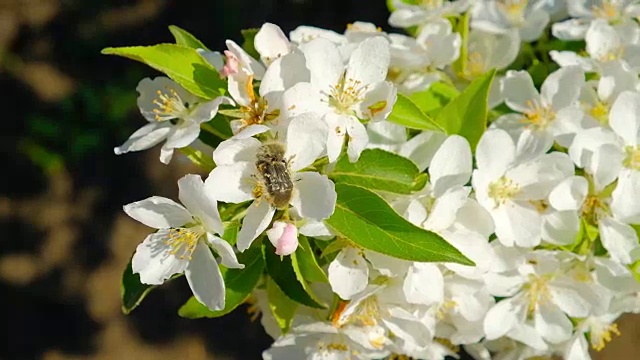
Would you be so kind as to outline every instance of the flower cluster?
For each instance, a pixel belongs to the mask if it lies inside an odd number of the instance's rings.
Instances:
[[[140,281],[123,287],[157,285],[184,273],[195,296],[179,312],[186,317],[222,316],[246,301],[262,314],[262,324],[275,341],[263,359],[378,359],[396,356],[438,360],[464,352],[477,359],[525,359],[538,356],[590,359],[589,348],[599,350],[619,332],[614,322],[623,313],[640,311],[640,242],[640,30],[638,1],[580,0],[490,0],[422,1],[392,0],[389,23],[409,34],[386,33],[371,23],[355,22],[342,33],[301,25],[287,36],[278,26],[268,23],[250,35],[248,48],[228,39],[224,52],[211,51],[185,30],[172,28],[178,44],[144,48],[106,49],[110,53],[141,59],[170,76],[140,81],[138,107],[148,123],[115,150],[116,154],[147,149],[162,142],[160,161],[168,164],[176,148],[209,173],[205,180],[191,173],[178,181],[180,203],[154,196],[125,206],[126,214],[156,230],[137,247],[130,268]],[[169,68],[156,53],[185,59],[183,67]]]

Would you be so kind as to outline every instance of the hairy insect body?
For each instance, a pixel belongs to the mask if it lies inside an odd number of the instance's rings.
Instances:
[[[287,207],[292,196],[293,184],[289,170],[289,166],[288,161],[284,158],[285,150],[283,146],[279,143],[266,143],[259,148],[257,156],[256,167],[259,175],[259,179],[262,183],[267,194],[267,200],[275,207],[279,209]]]

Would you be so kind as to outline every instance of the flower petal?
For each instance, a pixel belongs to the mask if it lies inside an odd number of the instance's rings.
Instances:
[[[503,130],[487,130],[482,136],[477,146],[476,153],[476,158],[478,170],[483,172],[487,172],[491,178],[496,179],[504,174],[515,158],[515,145],[508,133]]]
[[[125,143],[118,147],[114,148],[114,153],[117,155],[123,154],[128,152],[144,150],[148,149],[156,145],[165,139],[166,139],[171,130],[171,124],[168,122],[155,122],[146,125],[134,132]]]
[[[534,317],[535,324],[535,328],[540,335],[547,341],[553,344],[558,344],[567,340],[570,338],[573,330],[573,325],[569,319],[561,310],[554,306],[542,304],[537,306]]]
[[[165,243],[168,238],[168,230],[159,230],[158,232],[148,235],[142,243],[138,245],[132,259],[132,272],[140,275],[140,280],[143,284],[154,285],[159,285],[175,274],[182,273],[188,265],[188,260],[178,258],[170,252],[174,249],[169,245]]]
[[[179,227],[193,220],[191,213],[181,205],[169,199],[162,197],[154,196],[146,199],[128,204],[123,207],[125,213],[134,219],[150,227],[158,229],[165,229],[173,227]]]
[[[436,198],[440,196],[447,190],[459,186],[465,185],[470,179],[472,168],[472,158],[470,145],[466,139],[457,135],[452,135],[443,143],[432,159],[429,169],[430,180],[433,185],[433,194]]]
[[[638,237],[634,229],[630,226],[610,217],[600,218],[599,227],[600,235],[603,247],[608,251],[610,256],[615,260],[623,264],[628,264],[632,262],[631,252],[638,247]]]
[[[437,265],[425,263],[415,263],[409,268],[403,283],[403,290],[407,303],[416,304],[429,305],[442,302],[444,298],[444,281],[443,276]]]
[[[519,71],[509,70],[502,82],[501,91],[504,96],[506,104],[513,110],[523,113],[533,110],[535,105],[542,105],[540,97],[528,72],[524,71]]]
[[[346,123],[346,131],[349,137],[348,141],[347,152],[350,162],[356,162],[362,152],[366,147],[369,141],[367,132],[365,127],[359,120],[354,117],[349,116],[345,117]]]
[[[213,159],[217,166],[228,165],[234,164],[238,162],[255,162],[257,150],[261,145],[260,141],[252,137],[242,139],[234,138],[221,142],[216,148],[213,153]]]
[[[200,124],[192,122],[186,122],[182,125],[173,126],[170,133],[168,134],[166,143],[164,145],[165,148],[181,148],[189,145],[195,141],[198,137],[200,133]]]
[[[260,55],[262,61],[268,66],[276,59],[281,57],[289,53],[291,49],[291,46],[286,36],[280,28],[280,27],[271,23],[265,23],[256,34],[254,40],[254,45],[256,50]]]
[[[201,221],[208,232],[214,232],[220,234],[224,233],[224,228],[218,212],[216,199],[207,192],[204,183],[199,175],[189,174],[178,180],[179,194],[179,198],[189,211]]]
[[[611,108],[609,116],[609,124],[616,134],[623,138],[626,145],[634,146],[634,147],[638,145],[638,138],[640,135],[640,96],[637,92],[625,91],[618,96]]]
[[[525,314],[524,307],[520,298],[517,295],[516,297],[504,299],[499,302],[488,311],[484,320],[484,329],[487,339],[490,340],[496,339],[505,335],[524,321]]]
[[[584,202],[588,193],[588,182],[584,177],[578,176],[572,176],[562,181],[553,189],[549,195],[549,201],[555,210],[578,210]]]
[[[350,57],[346,72],[346,79],[360,84],[361,86],[383,81],[386,79],[387,70],[389,66],[390,60],[389,42],[383,36],[376,36],[362,41],[354,51]]]
[[[347,247],[342,250],[330,264],[328,270],[328,277],[333,291],[344,300],[349,300],[356,294],[364,290],[368,283],[369,269],[365,260],[358,249],[351,247]]]
[[[210,233],[207,234],[207,239],[209,243],[219,255],[221,259],[221,264],[227,268],[242,269],[246,266],[238,262],[237,257],[231,245],[225,240]]]
[[[192,255],[192,258],[185,271],[185,275],[193,293],[195,298],[201,303],[211,310],[222,310],[225,306],[225,290],[224,281],[217,263],[210,250],[203,242],[199,241]]]
[[[337,84],[344,71],[344,66],[342,58],[335,44],[324,38],[318,37],[300,46],[300,48],[305,55],[307,67],[310,71],[311,75],[311,83],[318,89],[322,91],[329,91],[333,86]]]
[[[639,224],[640,222],[640,198],[640,171],[624,168],[620,172],[617,185],[612,195],[611,209],[616,218],[617,218],[624,222],[632,224]]]
[[[240,251],[245,251],[250,247],[252,243],[269,225],[276,210],[264,199],[258,199],[251,204],[248,209],[237,237],[237,246]]]
[[[253,190],[253,184],[256,182],[252,179],[252,175],[255,174],[255,164],[248,162],[238,162],[234,164],[219,166],[212,170],[207,179],[206,184],[207,192],[216,200],[225,202],[238,203],[254,199]]]
[[[297,171],[307,167],[313,163],[318,158],[324,154],[325,150],[327,134],[327,125],[316,113],[303,113],[291,119],[288,130],[286,152],[285,157],[291,159],[290,166],[292,171]]]
[[[325,175],[314,172],[300,172],[295,175],[294,184],[295,188],[291,203],[301,217],[319,221],[328,218],[334,212],[337,196],[334,183]]]

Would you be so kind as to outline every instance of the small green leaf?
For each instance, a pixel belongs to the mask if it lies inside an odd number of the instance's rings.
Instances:
[[[268,299],[269,307],[279,327],[283,333],[286,333],[289,329],[294,316],[298,307],[298,304],[285,295],[273,280],[272,278],[267,278],[266,289]]]
[[[243,41],[242,48],[251,56],[256,59],[260,59],[260,55],[255,48],[254,43],[255,37],[260,29],[254,28],[244,29],[240,31],[243,37]]]
[[[179,45],[173,44],[160,44],[152,46],[143,46],[112,48],[106,48],[102,50],[102,54],[121,56],[142,62],[165,74],[192,93],[205,99],[212,99],[221,95],[225,90],[227,86],[225,81],[221,79],[216,69],[210,64],[194,49]]]
[[[199,167],[205,172],[209,172],[215,168],[216,166],[212,159],[211,155],[205,155],[199,150],[189,146],[185,147],[179,148],[179,152],[183,154],[193,163]]]
[[[224,227],[224,233],[221,237],[228,242],[231,246],[235,245],[237,241],[237,236],[239,232],[240,226],[240,222],[236,220],[232,221],[226,222],[223,223]]]
[[[300,279],[311,282],[319,282],[328,283],[328,279],[327,276],[318,264],[314,253],[306,237],[300,234],[299,239],[299,245],[295,253],[291,254],[292,264],[297,278]]]
[[[311,292],[305,280],[297,277],[293,267],[291,258],[288,256],[281,257],[275,254],[275,249],[269,241],[263,241],[262,247],[266,265],[267,272],[282,291],[291,299],[299,303],[310,307],[322,309],[326,308]]]
[[[330,176],[335,183],[344,183],[359,186],[373,190],[378,190],[404,194],[410,194],[415,186],[416,180],[419,174],[419,170],[415,164],[410,160],[402,156],[379,149],[366,149],[362,153],[358,161],[352,164],[346,155],[342,156],[338,161]]]
[[[426,173],[423,173],[419,174],[414,183],[413,189],[411,190],[415,191],[419,191],[423,189],[427,183],[429,179],[429,175]]]
[[[139,274],[134,274],[132,270],[131,261],[130,261],[125,270],[122,277],[121,290],[121,294],[122,304],[121,308],[124,314],[128,314],[139,305],[149,292],[154,289],[157,285],[149,285],[141,283]]]
[[[333,215],[325,221],[337,234],[367,249],[398,258],[412,261],[425,262],[453,262],[468,265],[475,265],[472,261],[467,258],[437,234],[413,225],[398,214],[378,195],[364,188],[345,184],[336,184],[336,191],[338,196],[335,210]]]
[[[179,27],[174,25],[170,25],[169,28],[170,31],[173,35],[175,39],[177,44],[187,47],[195,49],[200,49],[209,50],[203,43],[190,33],[183,29]]]
[[[495,69],[479,77],[472,81],[470,85],[459,95],[448,103],[436,116],[435,121],[444,129],[447,134],[456,134],[464,136],[469,142],[473,151],[486,128],[488,107],[488,98],[489,92],[495,73]]]
[[[431,116],[433,116],[454,98],[459,95],[459,91],[454,86],[441,82],[437,82],[432,84],[427,90],[410,94],[409,97],[423,112]]]
[[[192,319],[205,317],[210,318],[220,317],[229,313],[246,301],[262,276],[264,268],[264,261],[259,247],[253,247],[242,253],[238,254],[238,261],[246,266],[244,269],[229,269],[221,267],[222,274],[225,284],[225,309],[217,311],[212,311],[202,304],[193,296],[180,308],[178,312],[179,316]]]
[[[397,99],[390,114],[387,119],[387,120],[404,126],[408,128],[422,130],[429,130],[443,132],[443,128],[427,115],[408,97],[402,94],[398,94]]]

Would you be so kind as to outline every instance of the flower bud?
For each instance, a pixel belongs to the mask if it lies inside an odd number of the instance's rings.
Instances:
[[[295,225],[290,223],[279,221],[275,221],[272,228],[266,232],[269,239],[276,249],[275,253],[278,255],[284,256],[292,254],[298,248],[298,231]]]

